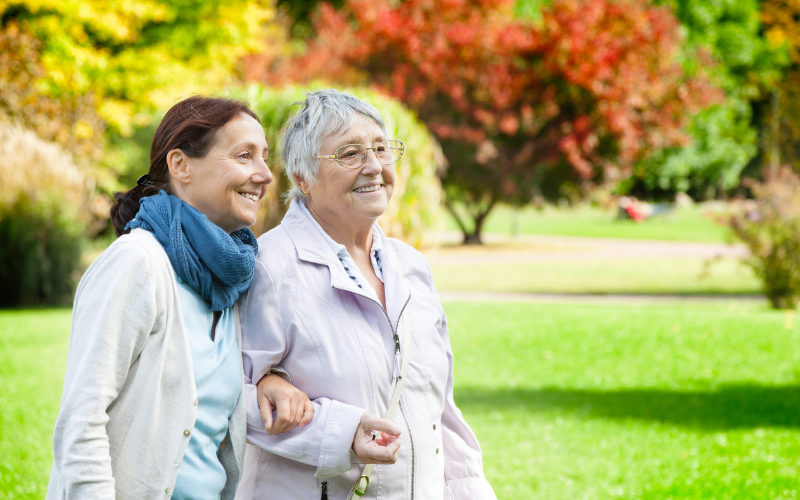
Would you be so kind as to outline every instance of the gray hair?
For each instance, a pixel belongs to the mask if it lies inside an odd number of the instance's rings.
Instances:
[[[304,179],[311,185],[315,183],[318,170],[318,157],[323,139],[332,134],[345,133],[353,126],[357,113],[375,122],[386,133],[385,125],[378,111],[371,105],[352,95],[333,89],[326,89],[306,93],[306,99],[293,105],[302,104],[302,108],[286,125],[281,143],[281,155],[285,171],[293,186],[287,194],[287,200],[298,198],[304,202],[308,199],[296,184],[293,175],[295,174]]]

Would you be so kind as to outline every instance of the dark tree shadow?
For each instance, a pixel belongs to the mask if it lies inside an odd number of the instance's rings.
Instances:
[[[800,385],[769,386],[743,384],[723,386],[715,390],[703,391],[674,391],[654,389],[582,390],[553,388],[525,389],[465,387],[455,389],[456,402],[463,409],[483,411],[496,409],[526,411],[533,413],[557,410],[564,411],[573,411],[591,418],[630,419],[655,421],[674,425],[715,430],[768,427],[800,428]]]

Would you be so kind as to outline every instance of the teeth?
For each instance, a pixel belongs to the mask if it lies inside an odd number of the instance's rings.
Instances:
[[[242,193],[240,192],[239,194],[244,197],[257,202],[258,201],[258,197],[256,195],[248,193]]]
[[[381,187],[381,185],[375,185],[373,186],[372,186],[360,188],[355,189],[355,192],[363,193],[366,192],[373,192],[379,190]]]

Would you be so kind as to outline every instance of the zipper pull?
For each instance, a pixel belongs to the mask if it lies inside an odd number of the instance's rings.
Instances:
[[[321,484],[321,500],[327,500],[327,481],[323,481]]]
[[[400,352],[400,348],[399,337],[395,332],[394,337],[395,345],[395,349],[396,353],[398,353]]]

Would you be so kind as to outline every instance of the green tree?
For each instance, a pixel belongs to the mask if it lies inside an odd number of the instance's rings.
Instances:
[[[770,90],[780,78],[788,62],[784,48],[764,37],[761,19],[761,3],[757,0],[667,0],[661,3],[670,5],[688,34],[683,52],[683,64],[690,71],[699,66],[703,67],[724,91],[727,97],[725,101],[713,105],[694,116],[687,130],[692,139],[691,143],[683,147],[666,149],[638,165],[635,177],[639,190],[649,194],[670,196],[678,191],[687,192],[696,198],[703,199],[714,197],[738,186],[743,169],[757,156],[759,149],[759,117],[754,115],[754,107],[769,97]]]

